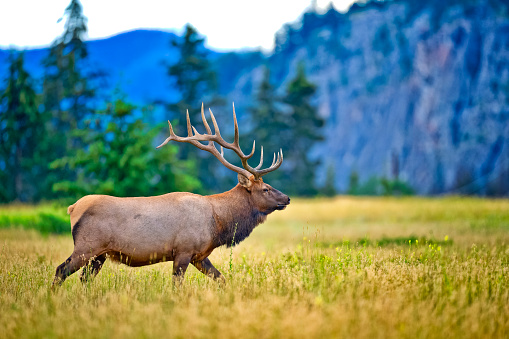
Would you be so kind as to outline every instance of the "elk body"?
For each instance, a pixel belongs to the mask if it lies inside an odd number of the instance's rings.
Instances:
[[[143,266],[165,261],[173,261],[173,271],[174,279],[183,277],[189,264],[193,264],[201,272],[216,279],[223,279],[221,273],[213,266],[208,257],[215,248],[224,245],[230,246],[244,240],[256,226],[265,221],[267,215],[276,210],[282,210],[291,202],[289,197],[262,181],[262,176],[279,168],[283,160],[283,151],[278,152],[269,168],[261,169],[263,161],[263,146],[259,165],[253,169],[246,161],[254,155],[255,143],[251,154],[245,155],[239,146],[238,126],[234,108],[233,113],[235,132],[233,143],[228,143],[222,138],[212,111],[210,113],[214,128],[214,135],[205,118],[202,105],[202,118],[207,134],[200,134],[192,127],[187,113],[188,137],[180,137],[175,134],[169,121],[170,136],[158,148],[163,146],[170,141],[185,142],[212,153],[226,167],[238,173],[238,184],[232,189],[224,193],[207,196],[181,192],[169,193],[161,196],[124,198],[102,195],[89,195],[82,198],[68,208],[74,244],[74,250],[70,257],[57,268],[53,286],[61,284],[67,277],[84,267],[81,276],[82,281],[97,274],[107,258],[132,266]],[[231,164],[224,158],[223,148],[232,150],[240,157],[243,169]],[[221,152],[216,148],[215,143],[221,145]]]

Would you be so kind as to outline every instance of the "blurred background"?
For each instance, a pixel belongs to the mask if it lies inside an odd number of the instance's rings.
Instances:
[[[255,8],[240,5],[244,2],[187,2],[183,4],[148,1],[136,7],[129,2],[65,1],[41,4],[20,1],[21,6],[3,3],[0,48],[0,202],[37,202],[43,200],[72,200],[91,193],[124,196],[153,195],[176,191],[190,191],[205,194],[227,190],[237,183],[236,175],[222,166],[215,157],[190,145],[171,143],[156,151],[155,147],[169,135],[166,120],[172,120],[178,135],[186,135],[185,113],[188,108],[195,128],[204,133],[200,117],[201,102],[215,112],[223,136],[230,141],[233,134],[232,101],[239,118],[241,145],[247,153],[254,138],[258,149],[251,165],[257,165],[260,145],[264,146],[266,165],[272,161],[272,153],[282,148],[286,158],[281,168],[266,177],[267,182],[291,196],[376,195],[425,195],[466,194],[488,196],[509,196],[509,4],[502,0],[405,0],[320,3],[316,1],[262,2]],[[19,18],[21,11],[32,13],[33,17]],[[229,161],[240,163],[232,154],[226,154]]]

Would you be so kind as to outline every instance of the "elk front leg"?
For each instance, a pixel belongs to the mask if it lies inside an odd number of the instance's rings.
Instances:
[[[191,255],[187,255],[183,254],[185,255],[177,255],[174,260],[173,263],[173,282],[174,284],[178,283],[178,284],[182,283],[185,273],[189,264],[191,260]]]
[[[52,286],[53,290],[56,286],[60,286],[65,280],[69,276],[77,271],[82,267],[86,265],[92,256],[93,255],[87,254],[79,254],[75,251],[66,261],[57,267],[55,277]]]
[[[203,259],[205,260],[200,261],[196,261],[192,263],[199,271],[215,280],[220,280],[225,283],[225,279],[221,273],[216,269],[208,258]]]

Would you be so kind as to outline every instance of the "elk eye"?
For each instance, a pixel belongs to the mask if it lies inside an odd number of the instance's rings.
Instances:
[[[269,191],[266,187],[265,189],[264,187],[263,192],[268,192]]]

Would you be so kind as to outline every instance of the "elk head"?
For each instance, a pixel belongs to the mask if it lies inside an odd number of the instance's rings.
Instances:
[[[290,198],[278,190],[266,183],[264,183],[262,178],[255,180],[253,175],[248,178],[238,174],[239,184],[245,188],[249,193],[250,191],[251,198],[255,206],[264,214],[268,214],[276,210],[283,210],[290,202]]]
[[[261,212],[268,214],[276,210],[283,210],[290,202],[290,198],[278,190],[263,182],[262,176],[279,168],[283,161],[283,153],[281,148],[278,153],[274,153],[272,165],[265,169],[261,169],[263,164],[263,145],[261,149],[260,163],[255,167],[251,167],[247,161],[254,155],[256,142],[254,140],[252,150],[247,156],[241,149],[239,145],[239,135],[238,126],[234,105],[233,108],[234,132],[234,141],[231,143],[226,142],[221,136],[217,122],[214,115],[209,108],[210,115],[214,128],[214,135],[205,117],[203,105],[202,103],[201,111],[201,115],[204,126],[206,130],[206,134],[200,134],[191,124],[188,110],[186,114],[188,137],[183,137],[177,136],[174,132],[170,121],[168,120],[170,135],[158,148],[162,147],[170,141],[185,142],[193,145],[214,155],[224,166],[237,173],[239,184],[250,193],[251,199]],[[240,158],[243,169],[230,163],[224,157],[224,148],[231,150]],[[220,147],[220,151],[215,147],[216,142]],[[204,145],[202,142],[208,142]]]

